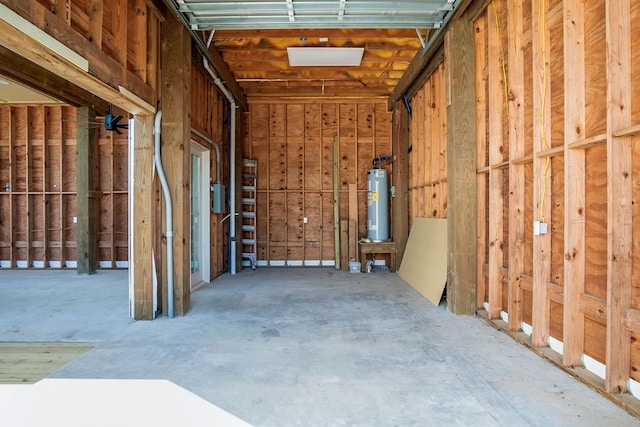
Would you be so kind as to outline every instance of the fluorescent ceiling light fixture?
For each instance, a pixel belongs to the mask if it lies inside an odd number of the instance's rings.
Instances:
[[[359,66],[363,57],[364,48],[318,47],[287,47],[290,66]]]

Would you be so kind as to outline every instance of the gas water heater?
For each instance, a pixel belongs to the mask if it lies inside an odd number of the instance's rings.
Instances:
[[[368,170],[367,177],[367,203],[368,207],[367,214],[367,222],[368,238],[374,242],[389,241],[389,225],[388,204],[389,200],[388,181],[388,173],[385,169],[377,168]]]

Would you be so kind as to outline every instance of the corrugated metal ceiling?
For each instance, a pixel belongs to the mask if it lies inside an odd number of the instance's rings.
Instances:
[[[272,1],[258,0],[225,1],[212,0],[174,0],[179,11],[184,14],[193,30],[267,29],[324,28],[407,28],[430,29],[441,27],[448,13],[453,13],[460,1],[454,0],[424,1],[418,0],[279,0]]]

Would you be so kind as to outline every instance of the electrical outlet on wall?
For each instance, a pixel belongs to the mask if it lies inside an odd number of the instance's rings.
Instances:
[[[534,225],[533,234],[536,235],[542,235],[547,234],[548,230],[548,225],[546,222],[534,221]]]

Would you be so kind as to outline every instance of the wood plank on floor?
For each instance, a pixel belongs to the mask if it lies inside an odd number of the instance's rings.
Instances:
[[[34,383],[48,376],[84,353],[94,348],[96,344],[88,343],[34,343],[0,342],[0,384]]]

